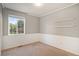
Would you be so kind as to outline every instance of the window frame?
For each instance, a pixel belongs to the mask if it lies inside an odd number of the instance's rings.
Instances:
[[[25,35],[25,17],[16,15],[8,14],[8,35],[20,35]],[[24,22],[24,33],[20,33],[20,34],[19,33],[15,34],[10,34],[10,28],[9,17],[12,16],[13,16],[17,18],[22,18],[22,19]],[[17,25],[17,27],[18,27],[18,26]]]

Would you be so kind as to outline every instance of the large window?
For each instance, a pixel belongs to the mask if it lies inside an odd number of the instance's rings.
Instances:
[[[22,17],[11,15],[9,15],[8,18],[8,34],[11,34],[9,35],[14,34],[24,34],[25,33],[24,26],[25,28],[24,24],[25,26],[25,21],[23,20],[26,20]]]

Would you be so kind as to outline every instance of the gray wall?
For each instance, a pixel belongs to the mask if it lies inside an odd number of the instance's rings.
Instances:
[[[26,34],[35,33],[39,33],[40,32],[39,28],[40,26],[39,21],[40,21],[38,17],[32,16],[25,13],[13,10],[5,8],[3,10],[3,35],[8,35],[8,16],[9,14],[14,15],[21,16],[25,17],[25,32]]]
[[[0,56],[1,54],[1,46],[2,34],[2,5],[0,3]]]
[[[51,14],[41,18],[40,23],[40,32],[46,34],[51,34],[58,35],[62,35],[72,37],[79,37],[79,4],[77,4],[75,5],[64,9]]]
[[[0,37],[2,34],[2,5],[0,3]]]
[[[40,33],[40,18],[28,15],[27,16],[26,21],[27,19],[26,24],[26,32],[27,34],[32,33]]]

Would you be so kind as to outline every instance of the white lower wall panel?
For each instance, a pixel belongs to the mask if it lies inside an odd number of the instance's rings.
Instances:
[[[2,42],[1,41],[2,39],[0,35],[0,57],[1,55],[1,44]]]
[[[28,34],[24,35],[14,35],[4,36],[3,39],[2,44],[3,42],[2,49],[6,49],[18,46],[28,44],[35,42],[38,42],[39,40],[40,35],[38,34]]]
[[[67,51],[75,54],[79,55],[79,38],[72,37],[62,36],[55,35],[47,34],[42,34],[42,38],[41,42],[42,42],[51,46],[53,46]]]
[[[6,49],[18,46],[22,45],[31,44],[29,43],[39,42],[39,41],[49,45],[52,46],[62,49],[75,54],[79,55],[79,38],[72,37],[62,36],[55,35],[49,34],[41,34],[37,33],[39,34],[33,34],[19,35],[14,35],[10,36],[12,35],[8,36],[4,36],[3,38],[3,42],[1,43],[3,43],[2,48],[5,49]]]

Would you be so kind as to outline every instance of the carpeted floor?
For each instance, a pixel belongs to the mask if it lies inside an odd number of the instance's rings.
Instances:
[[[60,49],[53,47],[50,46],[39,42],[38,43],[34,43],[29,45],[24,46],[11,49],[7,50],[2,52],[2,56],[76,56],[73,54]]]

